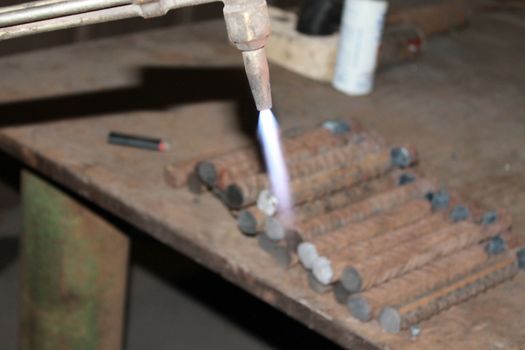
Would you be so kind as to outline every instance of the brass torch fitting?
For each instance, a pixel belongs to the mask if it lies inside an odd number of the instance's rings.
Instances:
[[[267,6],[265,0],[224,0],[225,5],[223,11],[227,29],[230,41],[240,50],[245,51],[258,49],[265,46],[267,39],[271,32],[270,19]]]
[[[257,109],[260,111],[266,109],[270,109],[272,104],[269,69],[264,47],[271,32],[270,19],[267,6],[265,0],[224,0],[225,5],[223,12],[230,41],[242,52],[246,72]]]

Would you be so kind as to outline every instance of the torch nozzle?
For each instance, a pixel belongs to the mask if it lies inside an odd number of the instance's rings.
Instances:
[[[245,68],[249,83],[257,109],[260,111],[272,108],[272,102],[269,69],[264,47],[258,49],[249,51],[244,51],[242,52]]]

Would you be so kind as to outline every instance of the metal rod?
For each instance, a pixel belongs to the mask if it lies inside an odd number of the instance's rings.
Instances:
[[[41,1],[36,1],[19,4],[14,5],[10,6],[0,7],[0,13],[10,12],[27,9],[54,4],[55,4],[67,1],[68,0],[39,0]]]
[[[295,218],[298,222],[306,220],[349,205],[356,202],[363,200],[369,196],[393,189],[399,183],[399,179],[409,175],[415,179],[415,176],[409,173],[400,173],[395,171],[392,174],[367,182],[365,186],[356,186],[352,188],[339,191],[313,201],[308,202],[294,208],[294,214]],[[240,211],[237,222],[242,231],[247,230],[266,233],[271,237],[277,237],[278,235],[269,232],[270,227],[266,227],[268,223],[263,213],[254,206]],[[274,224],[273,228],[280,232],[284,231],[284,227],[276,227]],[[278,221],[272,221],[275,225]]]
[[[293,179],[310,176],[316,173],[327,170],[347,167],[349,163],[357,161],[367,155],[379,152],[382,148],[377,141],[370,138],[363,134],[360,134],[348,140],[348,144],[340,147],[335,148],[304,160],[300,162],[294,162],[288,165],[289,175]]]
[[[352,204],[300,222],[296,225],[296,229],[299,235],[305,240],[309,240],[324,233],[332,230],[339,229],[349,224],[366,218],[378,212],[391,209],[411,199],[422,197],[429,192],[434,191],[437,186],[436,181],[421,180],[410,184],[394,188],[386,192],[377,194]]]
[[[70,0],[68,1],[62,2],[13,11],[0,13],[0,27],[11,26],[31,22],[54,18],[64,16],[82,13],[123,5],[131,4],[131,0]]]
[[[391,190],[397,187],[399,180],[405,173],[401,174],[396,170],[389,174],[367,182],[360,186],[356,186],[339,191],[313,201],[306,202],[294,209],[294,215],[298,223],[304,221],[350,205],[374,196]]]
[[[380,256],[375,256],[355,263],[351,263],[342,271],[341,278],[343,286],[350,292],[359,292],[375,286],[416,269],[447,255],[451,254],[509,230],[511,226],[510,217],[507,215],[494,224],[484,227],[466,221],[446,227],[430,235],[425,235],[417,239],[400,244],[387,251],[383,252]]]
[[[367,154],[358,162],[351,162],[344,168],[324,170],[303,178],[297,178],[292,180],[290,185],[295,204],[299,204],[314,200],[347,187],[355,186],[367,180],[372,179],[388,172],[397,167],[399,163],[397,157],[393,152],[388,150],[378,153]],[[260,192],[268,187],[268,180],[265,174],[260,174],[244,178],[240,181],[227,187],[225,191],[225,201],[228,206],[232,208],[242,208],[255,203]],[[409,151],[410,148],[399,148],[407,152],[403,161],[403,167],[407,166],[417,161],[415,153]]]
[[[476,245],[472,247],[442,258],[420,269],[417,269],[404,275],[359,294],[355,294],[349,297],[347,301],[347,305],[353,316],[362,321],[368,321],[378,316],[380,311],[384,306],[391,305],[402,305],[414,300],[430,291],[440,288],[455,280],[470,273],[477,268],[484,264],[489,258],[489,256],[482,245]]]
[[[218,185],[218,183],[222,181],[228,182],[231,180],[224,180],[224,178],[233,178],[236,176],[242,176],[263,171],[263,167],[259,159],[258,151],[254,148],[250,147],[251,148],[243,148],[202,161],[198,163],[196,170],[202,181],[210,187],[212,188]]]
[[[331,259],[333,264],[337,259],[333,259],[347,250],[358,251],[354,246],[367,242],[374,241],[374,237],[388,233],[387,237],[396,230],[413,223],[431,214],[431,210],[430,203],[425,199],[414,199],[397,207],[375,215],[360,222],[331,231],[301,243],[298,248],[298,255],[303,266],[307,269],[311,269],[316,256],[325,256]],[[303,254],[309,251],[313,252],[309,254]],[[381,241],[386,239],[380,237]]]
[[[243,178],[250,174],[255,175],[264,171],[263,165],[260,161],[258,151],[252,148],[245,148],[200,162],[198,166],[197,171],[202,180],[210,187],[218,187],[223,191],[236,180]],[[345,126],[349,131],[335,133],[327,128],[322,126],[307,130],[296,136],[284,138],[282,142],[286,157],[288,162],[294,162],[300,159],[307,159],[311,157],[316,156],[325,151],[333,148],[346,145],[350,136],[349,132],[352,127],[349,121],[337,121],[337,123]]]
[[[382,254],[400,244],[408,240],[417,238],[424,235],[429,235],[447,226],[452,224],[445,219],[442,213],[437,213],[432,216],[423,219],[403,227],[398,228],[391,231],[386,230],[372,237],[350,245],[342,249],[335,250],[324,243],[324,246],[317,243],[314,248],[319,257],[312,262],[312,269],[314,274],[319,281],[325,283],[332,283],[341,279],[341,276],[346,267],[350,265],[352,261],[357,261]],[[367,224],[366,221],[351,226],[359,229]],[[357,232],[362,238],[364,234],[362,230]],[[370,221],[372,222],[377,221],[374,216]],[[328,266],[322,260],[330,262]],[[365,251],[370,248],[370,253]]]
[[[334,170],[347,167],[351,164],[371,154],[378,153],[381,149],[379,142],[366,135],[361,133],[343,139],[340,135],[331,136],[327,141],[331,139],[338,140],[342,143],[328,150],[320,144],[318,150],[312,150],[310,157],[304,159],[304,152],[306,147],[300,150],[300,153],[291,153],[286,149],[287,140],[283,140],[289,175],[292,181],[301,178],[305,178],[327,170]],[[226,189],[231,185],[235,185],[236,180],[242,183],[245,179],[252,177],[259,177],[263,179],[267,178],[267,174],[253,174],[248,177],[246,173],[241,176],[233,176],[233,175],[228,178],[223,177],[219,183],[220,189]]]
[[[399,172],[393,171],[392,173],[367,182],[358,186],[350,187],[315,200],[304,203],[294,208],[294,217],[297,223],[309,220],[316,217],[324,215],[362,201],[369,197],[373,197],[386,191],[390,191],[397,186],[399,180],[405,173],[400,176]],[[285,229],[282,222],[280,225],[284,227],[278,227],[278,220],[270,227],[265,228],[265,233],[273,239],[284,239],[277,236],[274,232],[270,232],[271,229],[281,232]],[[297,235],[302,235],[299,231]],[[361,213],[362,216],[366,214]]]
[[[140,17],[147,18],[165,15],[169,10],[219,1],[220,0],[164,0],[157,2],[152,2],[141,4],[132,4],[88,12],[80,14],[71,15],[33,22],[0,28],[0,41],[29,35],[93,24],[113,21],[135,17]],[[56,4],[65,5],[66,1],[46,0],[0,9],[0,13],[5,13],[20,10],[26,10],[43,6]],[[226,7],[232,8],[236,8],[240,0],[222,0]],[[125,1],[123,0],[113,0],[116,1]],[[240,2],[245,5],[248,3]]]
[[[486,266],[466,277],[452,283],[442,288],[436,290],[418,299],[401,306],[386,306],[380,313],[379,318],[379,322],[384,331],[391,333],[397,333],[406,328],[430,317],[452,306],[468,299],[498,284],[511,278],[518,272],[518,268],[515,257],[509,254],[496,263],[488,262]]]
[[[141,16],[141,10],[139,6],[135,5],[128,5],[89,12],[87,13],[67,16],[40,21],[8,27],[0,28],[0,40],[4,40],[40,33],[86,25],[112,21]]]

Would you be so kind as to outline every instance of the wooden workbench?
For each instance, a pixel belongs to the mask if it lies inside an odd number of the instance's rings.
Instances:
[[[375,321],[365,324],[354,319],[328,295],[319,295],[308,289],[304,272],[298,267],[286,271],[278,267],[258,246],[257,241],[240,235],[234,221],[219,201],[208,194],[196,197],[184,189],[168,189],[163,180],[163,166],[174,162],[228,150],[251,142],[256,116],[252,106],[238,52],[227,44],[223,22],[210,22],[193,26],[140,34],[0,59],[0,119],[5,125],[0,131],[0,148],[18,158],[29,167],[148,233],[344,347],[408,349],[485,349],[518,348],[525,343],[525,273],[521,273],[513,280],[421,324],[423,333],[415,342],[405,333],[394,335],[383,333]],[[379,73],[376,91],[368,97],[350,98],[336,92],[329,86],[315,83],[278,68],[272,68],[275,111],[282,121],[283,128],[309,124],[328,118],[350,116],[379,132],[392,142],[413,142],[421,152],[421,170],[443,180],[444,184],[462,193],[464,197],[487,208],[507,207],[514,216],[514,230],[521,235],[525,230],[525,72],[522,68],[525,48],[523,19],[500,15],[478,17],[466,30],[433,40],[427,47],[427,54],[420,62],[388,68]],[[163,154],[108,145],[105,141],[110,130],[161,136],[172,143],[171,151]]]

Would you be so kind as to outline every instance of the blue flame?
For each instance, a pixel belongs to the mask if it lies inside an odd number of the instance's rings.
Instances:
[[[259,115],[258,132],[259,138],[263,148],[263,152],[272,192],[274,196],[278,199],[278,209],[280,217],[286,225],[292,225],[293,221],[292,212],[293,202],[290,189],[290,181],[288,172],[284,158],[283,150],[280,138],[279,126],[276,119],[271,110],[267,109],[261,111]]]

